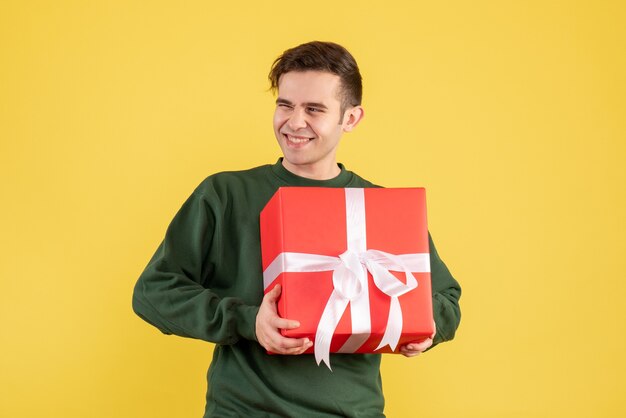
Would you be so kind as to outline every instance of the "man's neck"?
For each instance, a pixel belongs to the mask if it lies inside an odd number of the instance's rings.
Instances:
[[[296,175],[302,177],[315,180],[328,180],[336,177],[342,172],[335,160],[331,163],[323,165],[298,165],[290,163],[285,159],[283,157],[282,164],[287,170]]]

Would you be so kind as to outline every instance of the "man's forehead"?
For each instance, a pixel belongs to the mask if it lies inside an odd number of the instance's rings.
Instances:
[[[316,71],[308,71],[300,72],[292,71],[282,75],[279,81],[278,90],[278,98],[292,102],[312,102],[325,103],[329,101],[338,100],[338,90],[340,86],[340,80],[339,76],[328,72]]]

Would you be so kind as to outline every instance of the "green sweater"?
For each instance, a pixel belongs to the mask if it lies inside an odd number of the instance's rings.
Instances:
[[[318,367],[312,355],[289,356],[268,355],[256,340],[255,320],[263,295],[263,285],[259,231],[259,213],[280,186],[357,187],[377,187],[341,166],[341,173],[333,179],[321,181],[299,177],[285,169],[279,160],[276,164],[263,166],[244,171],[219,173],[208,177],[199,185],[177,213],[168,228],[164,239],[137,282],[133,296],[133,308],[138,315],[164,333],[205,340],[216,344],[208,376],[208,387],[205,417],[237,416],[242,417],[328,417],[332,416],[371,417],[383,416],[384,401],[380,373],[380,354],[331,354],[332,373],[327,367]],[[433,305],[437,331],[434,344],[453,338],[460,319],[459,300],[461,289],[438,256],[431,239],[430,246]]]

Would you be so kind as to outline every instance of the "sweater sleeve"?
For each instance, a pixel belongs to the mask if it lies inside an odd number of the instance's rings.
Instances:
[[[461,288],[439,256],[432,239],[429,233],[429,238],[431,269],[431,276],[434,317],[436,325],[436,334],[433,342],[433,346],[442,342],[453,339],[460,322],[461,316],[459,301],[461,294]]]
[[[240,299],[235,297],[220,297],[207,286],[214,268],[207,260],[215,230],[215,216],[207,200],[196,191],[188,199],[175,216],[168,228],[164,239],[136,283],[133,294],[132,305],[136,314],[166,334],[174,334],[185,337],[200,339],[220,344],[233,344],[241,339],[256,340],[255,323],[258,307],[247,305]]]

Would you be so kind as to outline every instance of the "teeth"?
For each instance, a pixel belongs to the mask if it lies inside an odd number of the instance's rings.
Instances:
[[[288,140],[293,143],[298,144],[307,142],[311,139],[307,138],[300,138],[287,135]]]

